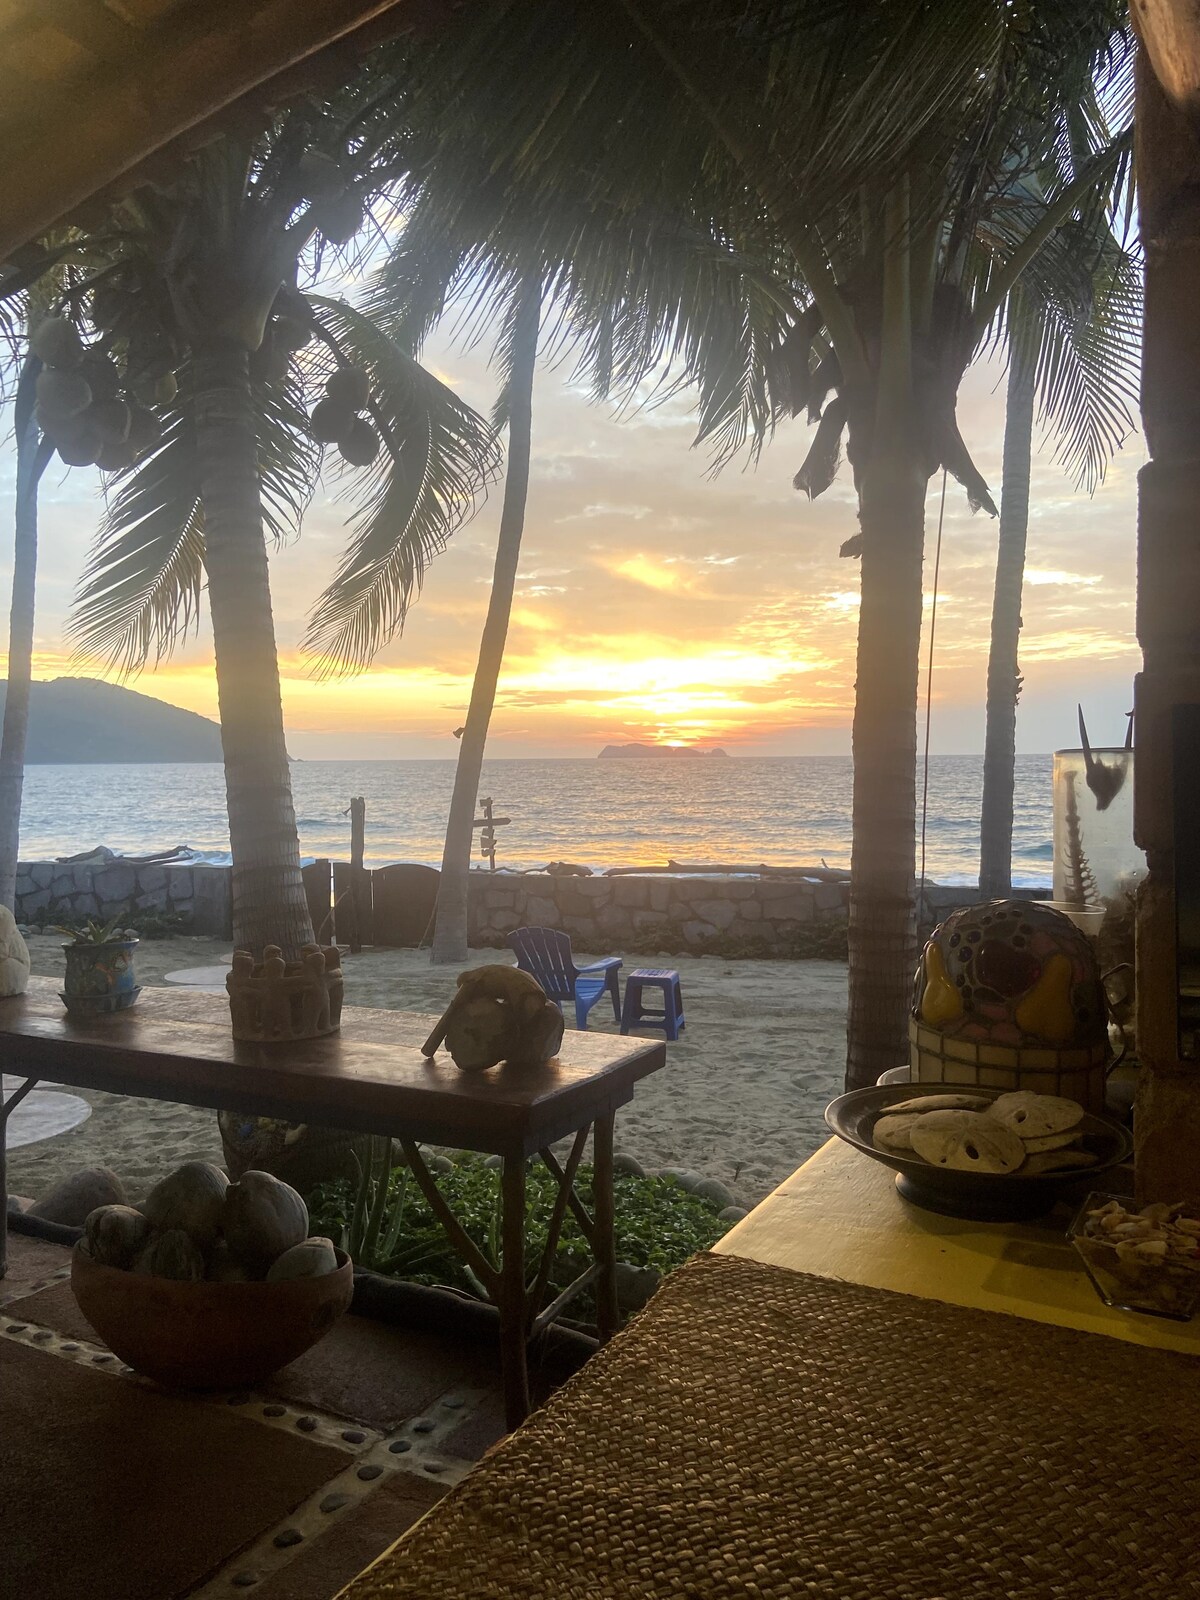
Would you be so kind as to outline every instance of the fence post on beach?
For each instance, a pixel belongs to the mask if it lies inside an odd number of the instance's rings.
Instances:
[[[361,953],[364,931],[370,927],[370,882],[364,867],[365,837],[365,797],[352,797],[350,801],[351,837],[349,876],[348,884],[339,888],[340,871],[334,867],[335,937],[347,943],[351,954]]]

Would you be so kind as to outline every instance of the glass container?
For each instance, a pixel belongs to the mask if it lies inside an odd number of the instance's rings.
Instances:
[[[1130,908],[1136,885],[1146,873],[1145,858],[1133,839],[1134,751],[1122,748],[1100,748],[1085,752],[1076,748],[1056,751],[1053,760],[1053,817],[1054,839],[1053,890],[1055,907],[1070,914],[1094,911],[1124,913]]]
[[[1200,1304],[1200,1253],[1181,1255],[1171,1249],[1160,1259],[1140,1255],[1133,1242],[1104,1234],[1101,1225],[1103,1210],[1117,1204],[1134,1221],[1146,1214],[1131,1211],[1135,1201],[1109,1194],[1091,1193],[1081,1206],[1068,1235],[1102,1301],[1108,1306],[1180,1321],[1189,1321]],[[1184,1225],[1200,1225],[1184,1212]],[[1177,1228],[1157,1231],[1177,1234]]]

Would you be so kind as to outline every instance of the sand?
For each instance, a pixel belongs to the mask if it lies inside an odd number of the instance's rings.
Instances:
[[[743,1206],[758,1201],[818,1147],[827,1136],[821,1112],[842,1086],[847,977],[845,965],[831,962],[733,961],[718,957],[669,957],[658,962],[679,969],[687,1024],[681,1040],[668,1046],[668,1067],[639,1086],[635,1099],[617,1118],[617,1147],[650,1168],[672,1165],[718,1178]],[[112,1166],[137,1200],[160,1176],[187,1159],[222,1159],[214,1114],[207,1111],[74,1089],[94,1107],[88,1121],[64,1134],[14,1150],[8,1160],[9,1192],[36,1197],[70,1171],[93,1163]],[[347,1004],[441,1012],[453,991],[457,967],[431,967],[426,951],[372,949],[344,960]],[[167,971],[219,964],[231,948],[214,939],[176,938],[142,943],[137,957],[140,982],[159,985]],[[34,973],[56,977],[62,974],[61,938],[56,935],[29,938]],[[597,1006],[589,1022],[597,1031],[617,1032],[613,1017]],[[472,951],[470,965],[504,959],[497,951]],[[580,961],[613,952],[575,953]]]

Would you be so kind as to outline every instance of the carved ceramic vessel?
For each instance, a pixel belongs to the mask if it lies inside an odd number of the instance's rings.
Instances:
[[[951,914],[930,936],[916,974],[910,1029],[910,1070],[913,1081],[964,1083],[1006,1089],[1024,1088],[1074,1099],[1091,1111],[1103,1111],[1108,1048],[1106,1003],[1092,944],[1067,917],[1037,902],[1013,900],[982,904]]]

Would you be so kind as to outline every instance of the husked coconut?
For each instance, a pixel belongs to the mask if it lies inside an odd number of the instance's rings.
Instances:
[[[29,979],[31,964],[28,948],[23,937],[17,927],[13,913],[7,906],[0,905],[0,996],[11,996],[24,993]]]

